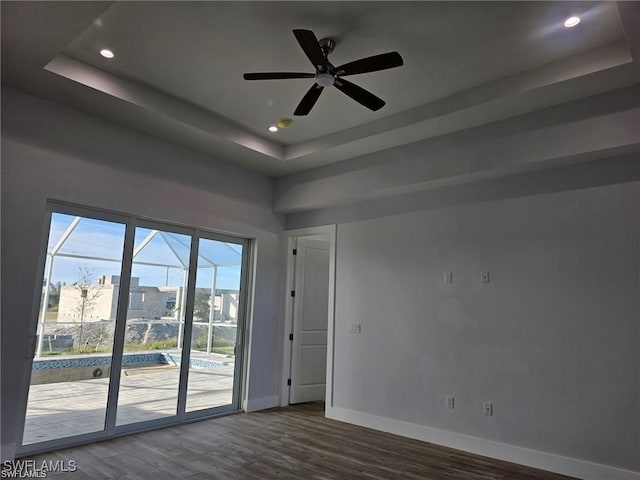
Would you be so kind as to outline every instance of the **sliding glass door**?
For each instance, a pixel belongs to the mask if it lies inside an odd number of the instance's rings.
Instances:
[[[245,249],[243,244],[232,241],[223,241],[210,238],[201,238],[199,242],[191,340],[191,360],[189,364],[186,398],[186,411],[190,412],[231,405],[237,394],[239,372],[237,359],[240,353],[239,332],[241,327],[242,309],[241,295],[242,291],[242,260]]]
[[[77,442],[110,437],[122,433],[178,423],[187,419],[214,415],[240,409],[240,376],[242,371],[244,318],[249,242],[244,239],[209,232],[61,205],[53,204],[49,232],[31,379],[28,392],[21,453],[29,453]]]
[[[192,239],[190,235],[173,232],[165,229],[137,227],[135,233],[132,268],[129,284],[129,300],[127,308],[123,355],[121,367],[116,426],[176,415],[180,376],[181,349],[185,319],[185,309],[190,253]]]

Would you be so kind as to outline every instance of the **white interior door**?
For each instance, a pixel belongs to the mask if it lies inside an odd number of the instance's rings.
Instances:
[[[307,402],[325,399],[328,314],[329,254],[329,242],[319,240],[300,238],[297,244],[297,251],[295,267],[295,291],[293,313],[293,330],[291,368],[291,383],[289,397],[289,404]]]

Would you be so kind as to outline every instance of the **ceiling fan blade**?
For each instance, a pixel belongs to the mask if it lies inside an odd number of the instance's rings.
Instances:
[[[383,100],[359,86],[356,85],[341,78],[337,78],[335,81],[334,86],[351,98],[371,110],[376,111],[383,107],[385,103]]]
[[[263,73],[245,73],[242,77],[246,80],[263,80],[286,79],[309,78],[314,78],[316,74],[307,73],[285,72],[265,72]]]
[[[398,52],[388,52],[347,63],[335,68],[336,75],[340,76],[344,76],[365,73],[383,70],[397,67],[403,65],[403,60]]]
[[[294,113],[295,116],[303,116],[308,114],[313,107],[317,101],[324,88],[324,87],[314,83],[314,85],[309,89],[300,102],[297,107]]]
[[[322,70],[326,69],[327,60],[321,48],[318,40],[313,32],[309,30],[299,29],[294,29],[293,32],[298,42],[306,55],[317,70]]]

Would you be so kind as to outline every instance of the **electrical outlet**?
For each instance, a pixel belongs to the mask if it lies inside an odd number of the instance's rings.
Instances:
[[[446,408],[450,409],[454,409],[455,407],[454,400],[454,396],[446,396]]]
[[[481,283],[486,284],[488,284],[490,281],[490,275],[488,271],[486,272],[481,272],[480,277],[480,279]]]
[[[488,416],[492,416],[493,414],[493,403],[489,401],[485,401],[483,405],[484,415]]]
[[[453,279],[452,272],[444,272],[443,278],[444,284],[451,284],[453,283]]]

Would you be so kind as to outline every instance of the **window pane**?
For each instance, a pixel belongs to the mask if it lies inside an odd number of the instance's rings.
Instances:
[[[185,316],[185,294],[187,285],[191,237],[175,233],[138,227],[135,234],[133,258],[119,394],[116,425],[121,425],[176,415],[183,329]]]
[[[123,224],[89,218],[52,213],[38,325],[37,349],[33,364],[25,424],[23,444],[28,444],[103,430],[104,426],[118,292],[118,283],[110,280],[119,278],[123,253],[125,228]]]
[[[234,372],[235,368],[235,349],[237,334],[242,254],[242,245],[206,239],[200,239],[199,246],[192,336],[191,355],[187,389],[186,412],[231,404],[233,400]]]

